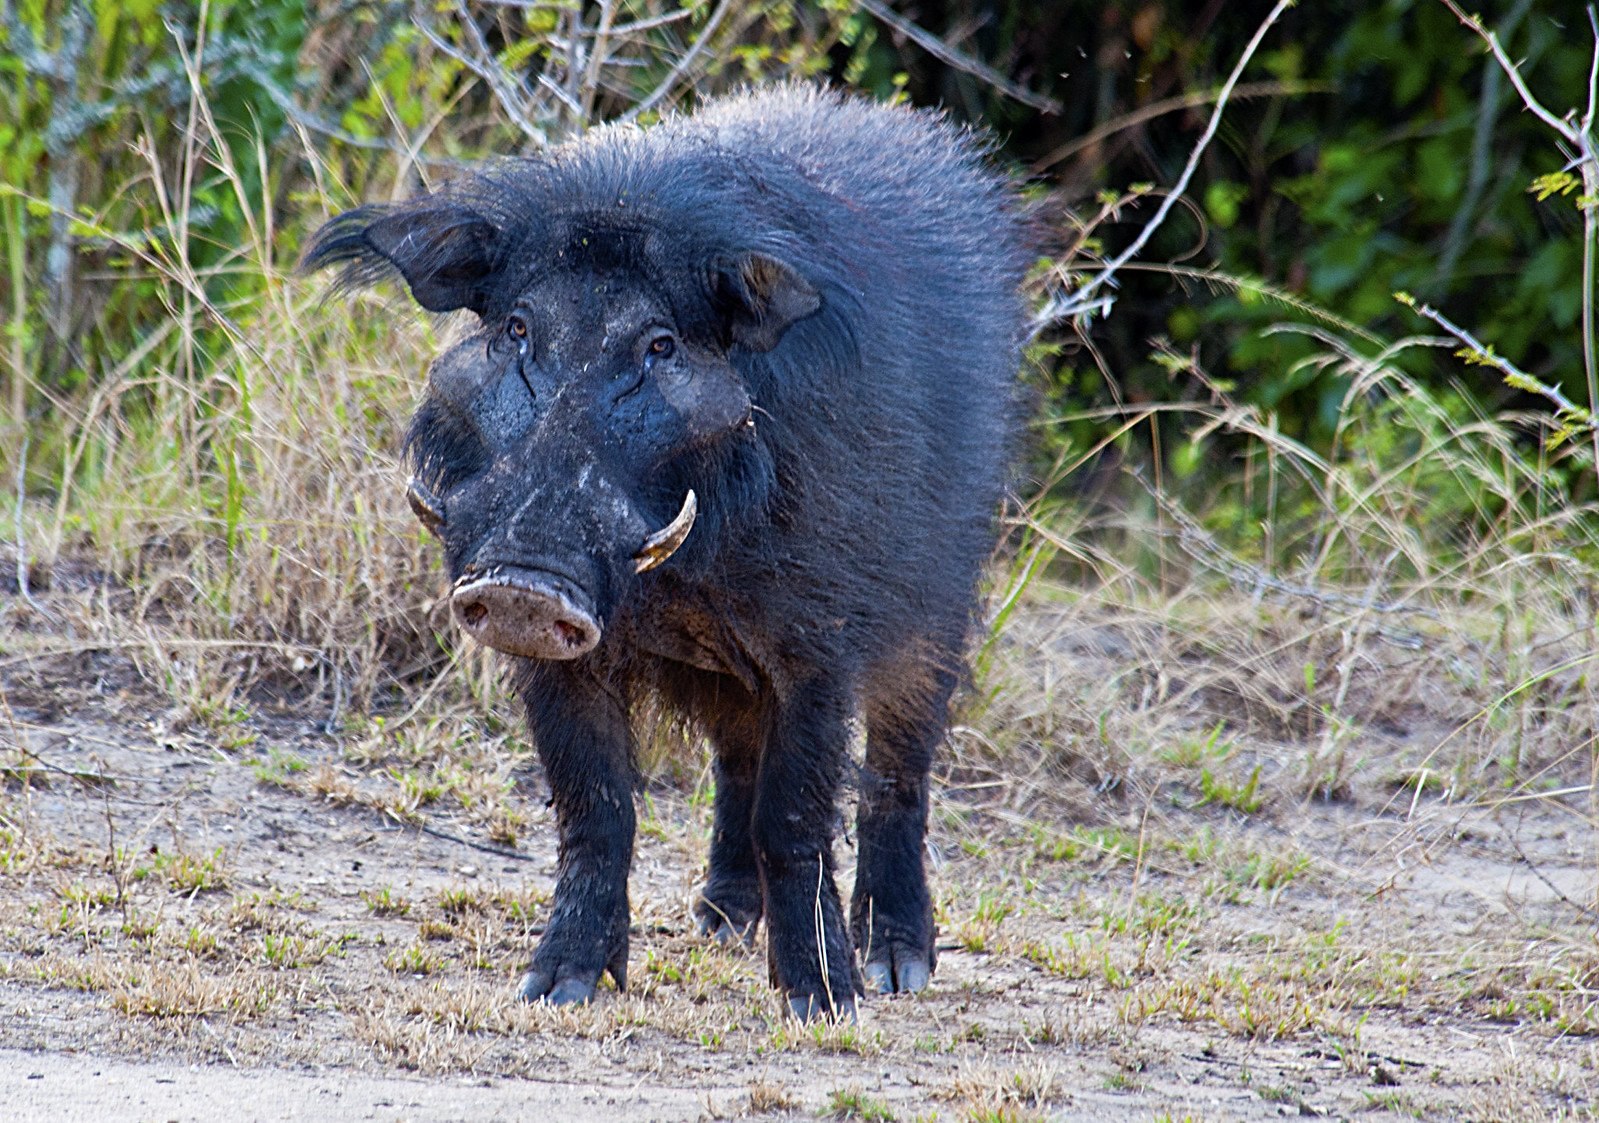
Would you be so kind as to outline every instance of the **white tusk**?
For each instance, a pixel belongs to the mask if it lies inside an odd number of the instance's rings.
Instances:
[[[648,536],[634,557],[635,573],[644,573],[664,563],[681,545],[691,530],[697,516],[697,497],[693,489],[688,489],[678,514],[669,524]]]
[[[418,520],[436,535],[440,533],[445,521],[442,502],[418,480],[414,478],[409,481],[406,490],[406,496],[408,503]]]

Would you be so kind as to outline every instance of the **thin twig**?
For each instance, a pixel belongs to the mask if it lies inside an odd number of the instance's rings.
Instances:
[[[442,37],[418,9],[413,21],[428,40],[438,49],[465,67],[488,85],[505,111],[521,131],[536,143],[542,146],[548,143],[547,133],[527,116],[522,97],[516,89],[507,85],[505,70],[493,57],[469,13],[462,9],[460,16],[465,32],[472,40],[478,57],[471,56]]]
[[[1516,64],[1505,51],[1496,33],[1487,29],[1479,17],[1466,14],[1454,0],[1440,0],[1459,20],[1486,42],[1503,70],[1511,80],[1527,109],[1532,112],[1550,128],[1576,144],[1576,128],[1570,123],[1557,117],[1541,104],[1526,85]]]
[[[1527,110],[1575,148],[1585,190],[1581,207],[1584,218],[1582,315],[1582,349],[1589,403],[1588,422],[1595,465],[1599,468],[1599,425],[1593,425],[1593,412],[1599,410],[1599,357],[1597,353],[1594,304],[1596,240],[1599,235],[1599,151],[1592,130],[1599,108],[1599,18],[1592,4],[1587,9],[1594,46],[1588,85],[1588,104],[1580,122],[1574,109],[1561,119],[1539,102],[1524,81],[1518,64],[1506,53],[1497,33],[1486,28],[1479,17],[1467,14],[1454,0],[1440,0],[1460,21],[1484,41],[1503,71],[1509,77]]]
[[[1096,312],[1108,313],[1114,298],[1099,295],[1100,290],[1112,282],[1118,270],[1141,252],[1162,224],[1177,200],[1184,195],[1201,159],[1218,129],[1224,112],[1241,75],[1259,48],[1266,34],[1295,0],[1280,0],[1257,29],[1228,78],[1216,96],[1216,104],[1204,132],[1191,152],[1187,163],[1175,186],[1166,194],[1155,214],[1127,248],[1074,293],[1052,298],[1034,318],[1034,332],[1052,323]]]
[[[1512,832],[1506,835],[1522,864],[1562,903],[1575,910],[1582,916],[1592,918],[1599,915],[1595,910],[1570,898],[1544,874],[1539,865],[1528,856],[1520,843],[1516,834]]]
[[[706,24],[688,50],[656,88],[622,117],[623,122],[633,122],[641,115],[653,109],[671,90],[693,63],[732,5],[732,0],[721,0],[711,14]]]
[[[118,786],[122,783],[142,783],[147,782],[144,778],[110,773],[104,770],[103,761],[97,770],[67,768],[47,760],[33,750],[18,742],[14,747],[24,757],[33,762],[35,767],[28,768],[17,765],[0,766],[0,774],[15,778],[20,778],[36,773],[56,774],[70,779],[85,789],[99,789]],[[29,723],[20,723],[26,727]]]
[[[1533,376],[1498,354],[1479,340],[1468,330],[1456,324],[1443,314],[1429,305],[1417,302],[1407,294],[1401,293],[1399,299],[1421,316],[1432,321],[1465,346],[1476,360],[1495,367],[1505,376],[1505,381],[1516,388],[1536,393],[1555,404],[1559,411],[1581,428],[1595,429],[1595,418],[1590,410],[1574,402],[1560,389]]]
[[[531,862],[535,860],[533,856],[504,848],[478,842],[431,827],[423,823],[412,823],[389,829],[403,831],[409,826],[421,833],[432,837],[451,842],[500,857],[521,862]]]
[[[690,8],[685,7],[680,9],[614,26],[611,30],[614,35],[629,35],[642,31],[651,29],[688,18],[692,13]],[[497,0],[497,2],[503,3],[507,0]]]
[[[579,128],[586,128],[592,118],[595,100],[599,89],[601,70],[608,60],[609,46],[613,30],[612,24],[615,14],[615,0],[600,0],[600,12],[590,46],[588,63],[582,77],[582,91],[581,116],[577,123]]]
[[[1195,108],[1213,103],[1219,95],[1219,91],[1205,91],[1185,94],[1165,99],[1143,106],[1103,123],[1087,133],[1064,143],[1033,163],[1030,170],[1034,174],[1040,174],[1077,153],[1115,134],[1172,112]],[[1251,98],[1309,93],[1329,93],[1336,89],[1335,83],[1314,81],[1266,81],[1237,86],[1232,92],[1233,100],[1246,100]]]
[[[1061,113],[1062,105],[1058,100],[1034,92],[1012,81],[988,65],[959,51],[912,21],[896,12],[881,0],[856,0],[858,6],[904,35],[945,64],[979,78],[1014,100],[1048,114],[1055,115]]]
[[[24,430],[18,454],[15,481],[15,523],[16,575],[17,593],[30,609],[48,621],[55,622],[55,617],[31,596],[28,555],[25,539],[25,524],[26,472],[30,438],[24,418]]]
[[[1579,133],[1579,148],[1583,158],[1582,171],[1585,192],[1582,312],[1584,362],[1590,410],[1599,410],[1599,359],[1596,355],[1595,307],[1595,273],[1596,237],[1599,233],[1599,152],[1594,144],[1593,128],[1596,114],[1599,110],[1599,18],[1591,4],[1588,9],[1591,32],[1595,44],[1589,79],[1588,104]],[[1599,471],[1599,427],[1594,427],[1592,435],[1595,467]]]

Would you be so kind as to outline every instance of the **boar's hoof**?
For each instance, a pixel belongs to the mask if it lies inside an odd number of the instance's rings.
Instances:
[[[879,957],[868,960],[862,967],[862,977],[869,991],[884,994],[917,992],[925,988],[930,980],[931,970],[926,959],[914,952],[906,951],[895,954],[886,951]]]
[[[789,1008],[794,1017],[806,1024],[822,1021],[859,1023],[856,1005],[852,995],[830,1005],[824,996],[801,994],[793,994],[788,997]]]
[[[600,641],[601,629],[591,613],[581,605],[582,596],[563,587],[567,582],[532,571],[500,569],[484,576],[471,576],[458,583],[451,597],[452,614],[464,630],[482,644],[508,654],[544,660],[569,660],[587,653]]]
[[[552,1005],[586,1004],[593,999],[598,981],[598,973],[591,979],[571,976],[556,980],[552,972],[535,967],[524,974],[517,988],[517,998],[524,1003],[546,1002]]]
[[[758,902],[753,909],[742,907],[724,899],[713,900],[708,894],[700,897],[693,906],[699,935],[708,936],[724,946],[740,943],[752,948],[761,912]]]

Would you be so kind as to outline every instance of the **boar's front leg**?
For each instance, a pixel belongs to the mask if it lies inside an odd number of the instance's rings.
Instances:
[[[752,838],[763,885],[768,931],[768,957],[772,983],[786,994],[792,1011],[803,1020],[854,1016],[855,995],[861,991],[852,942],[844,920],[834,877],[833,842],[837,794],[847,750],[850,697],[840,685],[824,678],[788,692],[774,707],[759,770],[752,819]]]
[[[579,664],[523,663],[518,676],[533,739],[549,783],[559,831],[558,878],[551,917],[517,993],[523,1001],[546,1000],[557,1005],[591,1000],[601,973],[609,971],[619,990],[625,988],[628,947],[629,907],[627,885],[636,831],[632,793],[631,734],[623,705]]]

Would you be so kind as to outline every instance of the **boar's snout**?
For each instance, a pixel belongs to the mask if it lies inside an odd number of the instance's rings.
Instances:
[[[598,644],[602,632],[584,596],[564,580],[552,574],[506,567],[487,573],[469,573],[457,583],[451,597],[452,612],[459,625],[478,642],[507,654],[545,660],[567,660],[586,654]]]

